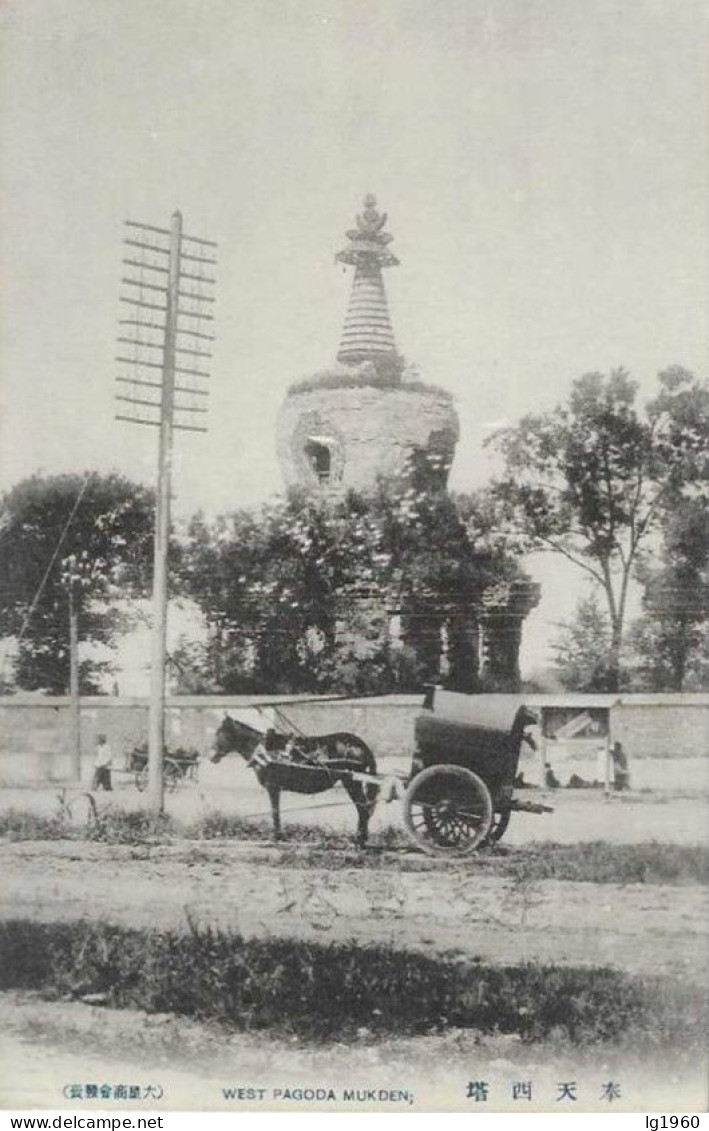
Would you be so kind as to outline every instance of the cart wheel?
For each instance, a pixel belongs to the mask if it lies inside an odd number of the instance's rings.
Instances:
[[[416,846],[433,855],[465,855],[475,850],[489,835],[493,821],[493,807],[490,792],[482,779],[470,770],[457,765],[435,765],[421,772],[411,782],[404,796],[404,817],[407,833]]]
[[[166,791],[171,793],[175,791],[182,778],[182,772],[180,767],[177,763],[170,759],[165,759],[163,775],[164,779],[164,784]]]
[[[492,825],[484,843],[488,844],[499,842],[505,833],[509,824],[511,816],[511,810],[508,809],[494,813]]]
[[[143,792],[147,789],[148,783],[148,769],[147,765],[142,769],[136,772],[134,780],[136,787],[139,792]]]

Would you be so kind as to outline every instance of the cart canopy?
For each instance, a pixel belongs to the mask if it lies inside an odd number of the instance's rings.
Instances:
[[[490,694],[472,695],[436,689],[433,700],[433,713],[438,717],[461,723],[467,723],[478,728],[511,734],[516,722],[520,732],[523,727],[537,722],[537,714],[527,706],[524,699],[519,696],[503,694]]]
[[[515,779],[525,727],[537,722],[537,716],[525,704],[522,698],[514,695],[471,695],[435,690],[431,707],[422,711],[415,723],[415,764],[418,768],[446,764],[460,765],[479,775],[487,786],[496,805],[509,796]]]

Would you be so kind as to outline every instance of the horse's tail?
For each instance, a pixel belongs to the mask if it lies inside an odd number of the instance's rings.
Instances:
[[[361,739],[357,738],[357,744],[362,756],[362,772],[377,775],[377,767],[374,755],[370,747]],[[370,815],[374,812],[379,794],[379,788],[378,784],[366,785],[363,782],[363,790],[368,804]]]

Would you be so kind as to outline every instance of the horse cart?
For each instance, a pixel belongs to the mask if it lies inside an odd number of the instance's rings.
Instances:
[[[507,829],[512,813],[516,811],[535,813],[552,812],[551,808],[541,803],[519,799],[513,795],[521,750],[525,742],[535,747],[528,728],[537,722],[536,715],[518,698],[506,695],[463,695],[433,689],[426,698],[424,709],[415,721],[415,746],[411,771],[403,797],[405,827],[412,841],[428,854],[465,855],[484,845],[499,841]]]
[[[431,689],[414,727],[415,748],[409,774],[380,775],[369,747],[357,736],[347,733],[310,736],[272,729],[262,731],[259,719],[226,716],[216,734],[214,763],[233,750],[241,754],[270,795],[275,835],[280,835],[279,792],[316,794],[341,784],[358,810],[358,843],[366,843],[369,819],[379,796],[388,801],[401,799],[407,835],[418,848],[431,855],[462,856],[503,837],[513,811],[552,812],[548,806],[514,797],[514,788],[523,742],[536,746],[527,729],[538,720],[519,698],[506,695],[466,695]]]
[[[199,751],[179,748],[173,751],[165,750],[163,764],[163,779],[165,789],[169,792],[174,792],[178,786],[187,782],[197,782]],[[143,743],[133,749],[130,754],[128,768],[133,775],[134,783],[138,791],[142,792],[146,790],[148,783],[148,745]]]

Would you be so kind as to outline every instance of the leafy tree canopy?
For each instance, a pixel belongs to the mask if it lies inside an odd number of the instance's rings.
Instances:
[[[0,500],[0,635],[20,641],[15,674],[17,686],[30,690],[41,688],[56,694],[66,693],[69,683],[69,595],[77,609],[80,638],[88,642],[112,644],[120,620],[107,602],[112,595],[145,593],[152,554],[153,492],[117,474],[32,476],[18,484]],[[82,673],[84,693],[95,689],[96,669],[85,662]]]
[[[702,497],[681,500],[663,518],[661,551],[655,559],[642,562],[637,574],[644,588],[642,618],[632,627],[631,642],[634,655],[636,683],[643,689],[662,691],[681,691],[687,689],[706,689],[709,676],[709,512]]]
[[[420,686],[428,668],[439,663],[441,626],[468,617],[484,591],[494,582],[517,576],[517,567],[491,535],[487,517],[472,497],[450,499],[434,454],[415,454],[405,476],[382,484],[371,497],[350,494],[341,500],[324,500],[293,493],[286,501],[255,514],[242,512],[222,517],[210,526],[200,516],[191,524],[184,552],[181,585],[202,607],[211,630],[203,667],[212,670],[215,690],[312,690],[381,691]],[[392,650],[389,629],[391,615],[401,618],[403,642]]]
[[[629,585],[643,546],[667,510],[689,495],[706,500],[709,486],[709,388],[687,371],[676,366],[659,374],[659,392],[643,411],[636,406],[637,385],[623,369],[606,376],[593,372],[574,381],[569,399],[550,413],[525,416],[517,426],[500,430],[490,440],[504,458],[506,474],[494,489],[505,516],[527,540],[528,548],[548,549],[564,555],[591,576],[604,590],[611,630],[611,667],[620,678],[620,661]]]
[[[605,692],[612,689],[614,674],[611,669],[611,631],[608,615],[594,595],[582,599],[578,602],[573,620],[559,624],[560,632],[552,648],[558,677],[563,686],[570,690],[582,692]]]

